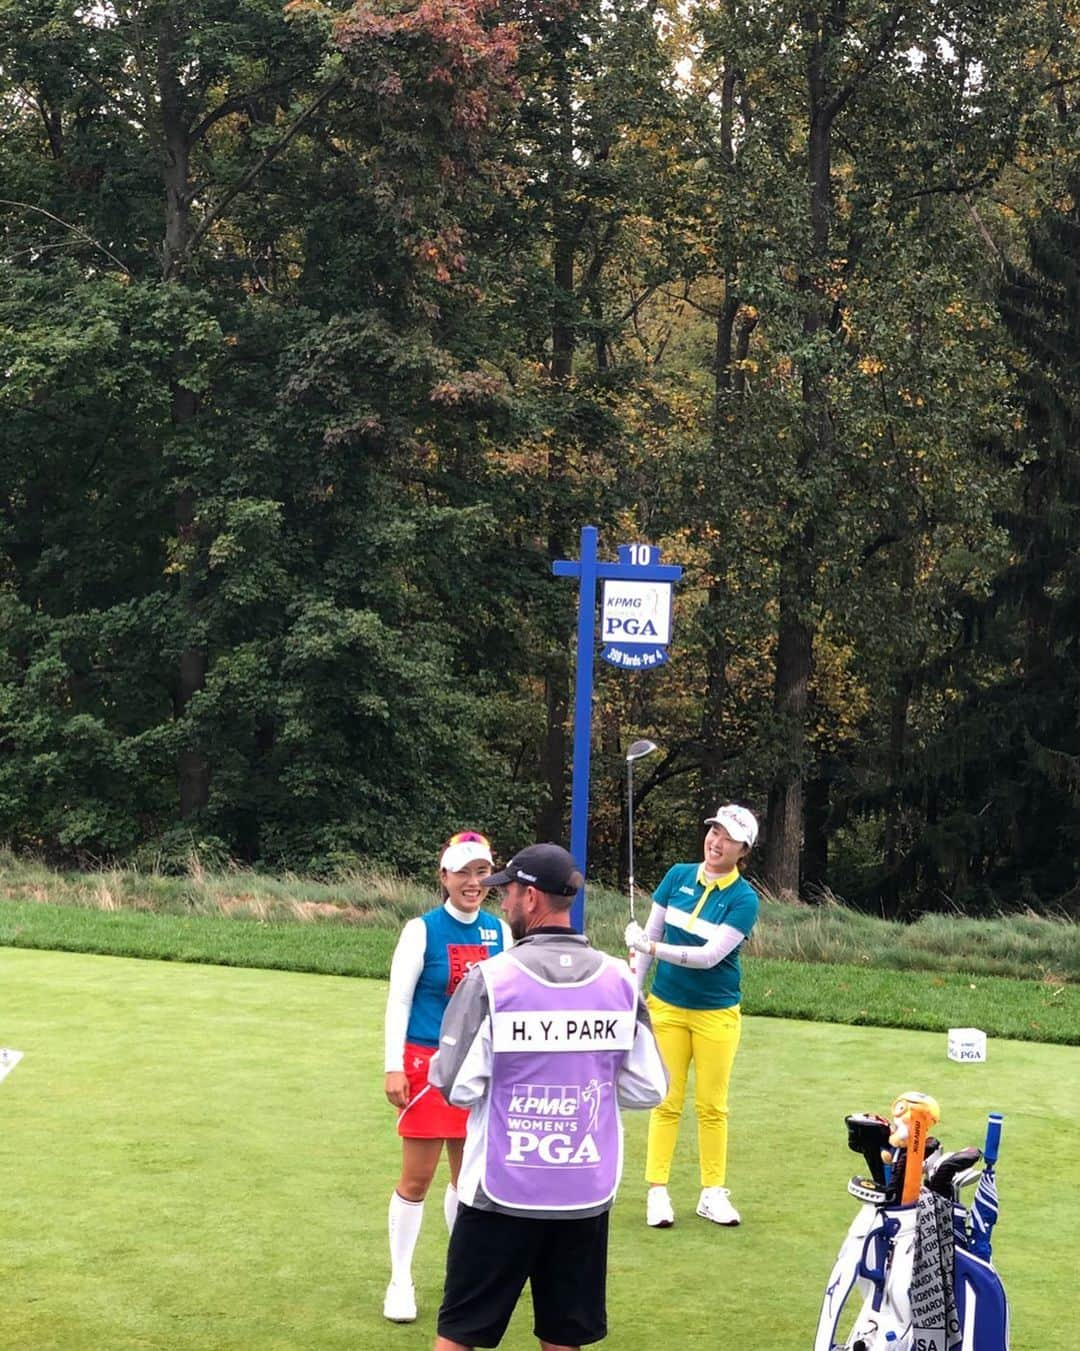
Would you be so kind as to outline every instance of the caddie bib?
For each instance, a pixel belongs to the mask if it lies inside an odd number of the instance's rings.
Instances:
[[[616,1096],[617,1077],[635,1037],[637,991],[627,973],[608,960],[585,982],[556,985],[540,979],[513,958],[481,966],[489,996],[493,1033],[493,1055],[483,1179],[484,1192],[502,1207],[559,1212],[594,1209],[612,1200],[622,1171],[622,1132]]]

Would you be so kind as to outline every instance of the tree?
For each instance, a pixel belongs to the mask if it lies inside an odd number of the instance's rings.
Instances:
[[[5,16],[13,70],[4,105],[17,131],[26,198],[9,198],[2,218],[15,268],[5,318],[13,378],[5,385],[6,595],[14,614],[3,736],[18,752],[3,822],[11,837],[71,852],[116,853],[163,834],[175,817],[161,773],[163,757],[178,756],[181,813],[241,856],[324,862],[351,849],[385,856],[389,803],[425,801],[396,846],[402,859],[466,812],[489,811],[484,783],[497,773],[481,759],[483,699],[454,688],[454,666],[468,639],[447,623],[437,599],[452,557],[478,554],[449,462],[468,445],[476,418],[500,415],[497,386],[445,339],[472,301],[463,273],[462,221],[496,177],[482,159],[487,125],[509,105],[513,38],[483,7],[431,7],[411,18],[358,9],[336,28],[332,10],[294,7],[290,23],[274,4],[79,8],[41,2]],[[98,769],[57,756],[57,745],[88,718],[100,747]],[[74,182],[53,161],[101,160],[101,174]],[[50,681],[26,685],[42,659]],[[51,717],[24,718],[44,697]],[[60,262],[57,240],[76,256]]]
[[[951,301],[954,276],[969,276],[972,232],[962,197],[998,174],[1037,99],[1042,70],[1014,59],[1033,42],[1040,16],[995,8],[992,25],[938,5],[784,6],[731,3],[697,8],[699,116],[692,122],[699,193],[701,280],[716,323],[714,428],[710,456],[692,469],[699,482],[717,479],[719,515],[739,529],[720,532],[709,572],[720,592],[734,590],[769,619],[773,681],[771,717],[755,720],[769,781],[765,871],[780,892],[798,890],[801,858],[824,875],[829,769],[816,753],[814,729],[829,708],[824,685],[814,677],[815,652],[846,650],[870,636],[880,595],[863,562],[881,553],[883,536],[908,542],[888,552],[901,579],[912,567],[903,557],[926,527],[919,501],[929,443],[940,460],[928,477],[945,485],[961,453],[964,481],[979,474],[979,439],[997,420],[994,358],[978,363],[974,382],[964,367],[963,344],[951,344],[952,370],[938,358],[921,364],[935,398],[907,384],[913,335]],[[991,499],[964,500],[939,493],[932,528],[941,529],[950,515],[966,530],[979,502],[986,522]],[[923,287],[917,314],[897,302],[930,258],[932,240],[939,288]],[[978,412],[962,453],[955,446],[957,398],[936,398],[955,386]],[[710,649],[716,689],[731,645],[720,633]],[[807,785],[815,791],[812,837],[805,838]]]
[[[949,669],[958,694],[929,731],[897,781],[906,799],[927,804],[888,880],[890,893],[925,907],[947,902],[974,913],[1036,905],[1076,912],[1080,733],[1076,713],[1080,684],[1075,638],[1079,608],[1075,573],[1077,508],[1080,503],[1077,450],[1080,343],[1076,305],[1080,289],[1080,224],[1072,178],[1062,185],[1060,201],[1035,220],[1024,263],[1008,262],[1000,287],[1000,310],[1015,345],[1010,366],[1023,411],[998,450],[1011,467],[1011,492],[998,513],[1010,547],[982,594],[963,603],[963,624],[938,664]],[[938,671],[918,673],[923,685]]]

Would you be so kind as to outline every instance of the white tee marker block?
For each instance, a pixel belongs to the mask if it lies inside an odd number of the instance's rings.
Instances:
[[[2,1081],[15,1067],[23,1057],[23,1052],[8,1048],[0,1048],[0,1081]]]
[[[959,1062],[976,1063],[985,1062],[987,1058],[987,1040],[985,1031],[975,1028],[951,1028],[948,1033],[947,1055],[950,1060]]]

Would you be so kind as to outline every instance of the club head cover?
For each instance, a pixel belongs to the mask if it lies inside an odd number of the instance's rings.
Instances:
[[[978,1147],[968,1147],[963,1149],[943,1154],[930,1161],[927,1167],[927,1185],[934,1192],[951,1200],[954,1196],[954,1186],[960,1175],[974,1168],[979,1162],[983,1153]]]
[[[886,1184],[885,1164],[882,1157],[882,1151],[887,1148],[890,1129],[890,1124],[884,1117],[867,1112],[845,1116],[848,1134],[848,1148],[860,1154],[866,1161],[875,1185],[883,1189]]]

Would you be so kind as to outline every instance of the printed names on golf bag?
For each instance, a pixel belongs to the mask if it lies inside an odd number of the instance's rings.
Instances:
[[[916,1217],[915,1252],[909,1290],[912,1328],[912,1346],[920,1351],[946,1351],[960,1342],[962,1333],[953,1292],[954,1251],[951,1202],[924,1189],[919,1196]]]

